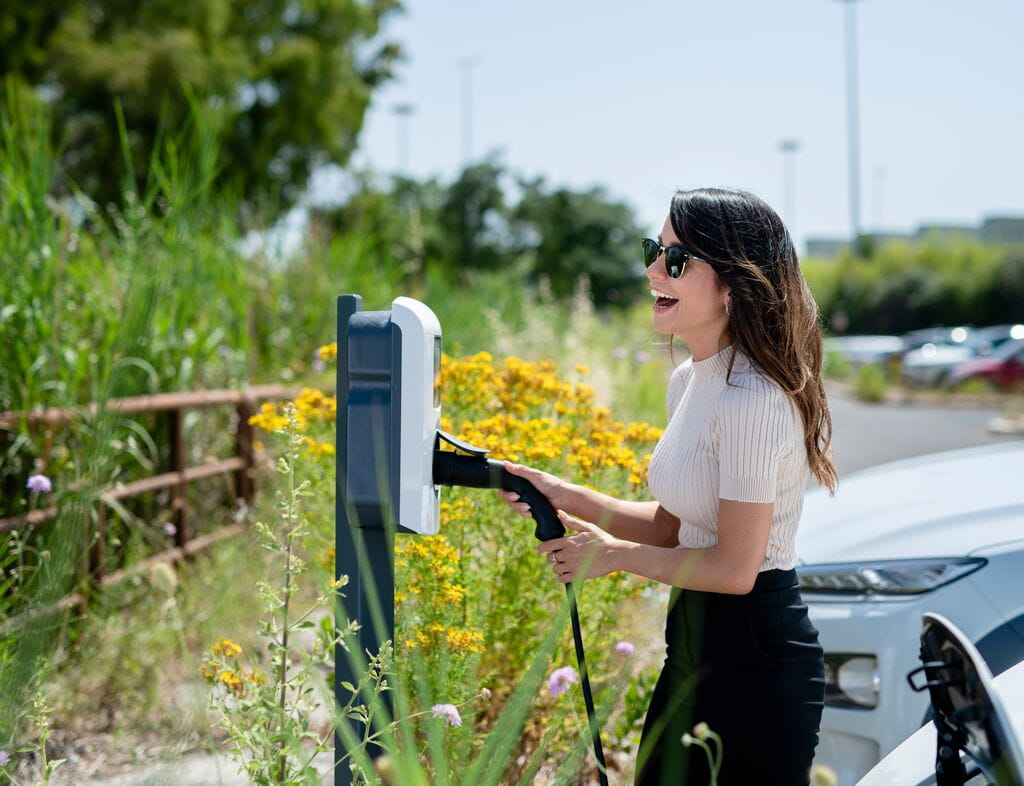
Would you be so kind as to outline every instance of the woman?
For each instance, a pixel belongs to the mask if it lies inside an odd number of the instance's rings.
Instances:
[[[822,652],[798,589],[794,541],[809,473],[833,491],[837,476],[830,459],[831,421],[821,379],[822,343],[817,307],[801,274],[792,240],[776,213],[760,199],[746,192],[702,189],[676,193],[658,240],[643,240],[656,331],[682,338],[693,355],[673,372],[667,391],[668,424],[651,458],[648,481],[655,502],[622,501],[527,467],[510,466],[548,496],[571,535],[539,545],[561,583],[625,571],[672,585],[666,625],[667,657],[651,698],[638,753],[635,784],[704,784],[710,781],[709,765],[702,749],[682,746],[681,736],[702,721],[722,738],[723,755],[718,784],[807,784],[825,695]],[[501,492],[506,501],[525,516],[530,510],[513,492]]]

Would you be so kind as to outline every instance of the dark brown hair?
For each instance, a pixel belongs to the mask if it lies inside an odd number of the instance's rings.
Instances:
[[[671,200],[670,217],[672,228],[684,249],[708,263],[731,292],[729,330],[734,345],[787,393],[796,405],[804,424],[804,441],[810,468],[821,484],[834,493],[838,477],[831,459],[832,422],[822,381],[823,342],[818,307],[802,275],[792,239],[776,212],[758,197],[747,192],[721,189],[678,191]]]

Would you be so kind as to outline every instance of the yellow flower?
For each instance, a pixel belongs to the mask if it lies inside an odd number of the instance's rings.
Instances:
[[[227,658],[233,657],[240,654],[242,650],[241,646],[231,640],[222,637],[218,642],[211,647],[211,651],[216,655]]]
[[[337,359],[337,342],[333,342],[333,343],[319,347],[318,351],[321,360],[325,361]]]

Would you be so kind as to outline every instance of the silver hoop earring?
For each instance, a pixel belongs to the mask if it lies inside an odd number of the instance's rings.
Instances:
[[[732,302],[727,300],[725,304],[725,312],[727,316],[727,317],[731,317],[731,313],[730,304]]]

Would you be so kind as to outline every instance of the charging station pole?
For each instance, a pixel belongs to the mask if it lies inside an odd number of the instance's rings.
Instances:
[[[394,393],[391,377],[393,338],[387,324],[387,312],[361,312],[362,300],[359,295],[341,295],[337,305],[338,322],[336,486],[336,556],[335,577],[349,576],[341,606],[347,619],[338,619],[338,628],[345,628],[348,619],[359,621],[361,627],[351,642],[357,662],[367,657],[366,652],[377,653],[382,641],[393,638],[394,620],[394,528],[389,526],[388,499],[377,491],[381,486],[375,473],[385,457],[372,448],[393,438],[388,417]],[[354,673],[349,654],[338,644],[335,651],[335,707],[340,708],[350,695],[343,682],[358,686],[361,675]],[[348,786],[353,781],[348,762],[338,763],[346,748],[340,733],[335,734],[335,786]],[[338,723],[347,723],[356,739],[361,739],[364,731],[359,721],[339,717]],[[350,455],[350,446],[361,441],[367,448],[367,455]],[[383,693],[389,715],[394,712],[389,692]],[[374,623],[374,606],[379,613],[380,631]],[[370,706],[370,695],[355,701]],[[379,747],[367,753],[380,755]],[[353,333],[364,339],[352,341]]]

